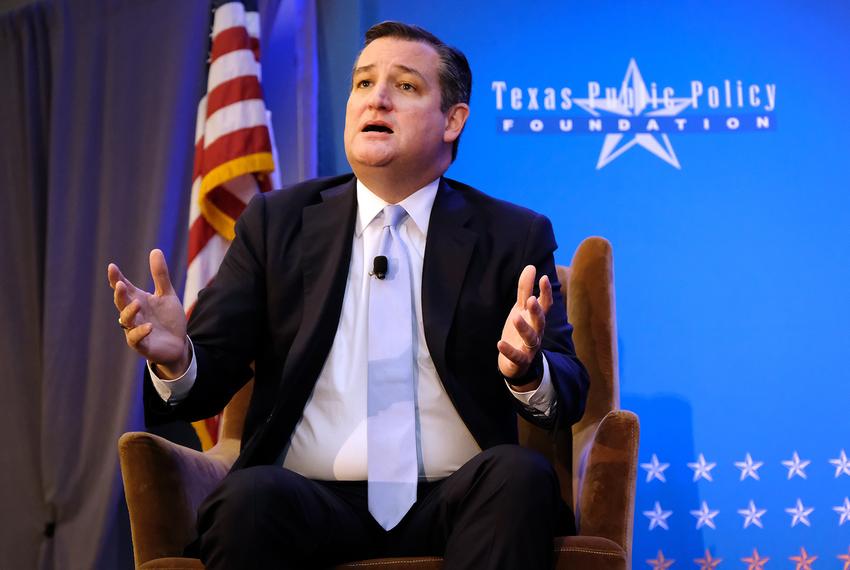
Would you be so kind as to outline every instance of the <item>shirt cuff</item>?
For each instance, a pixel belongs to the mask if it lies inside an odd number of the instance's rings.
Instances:
[[[543,374],[540,385],[534,390],[526,392],[518,392],[505,380],[506,385],[515,398],[522,402],[527,407],[541,413],[548,417],[553,409],[553,405],[556,399],[556,393],[553,385],[551,381],[548,362],[544,354],[542,357],[543,363]]]
[[[193,345],[191,339],[187,336],[190,347],[191,359],[189,367],[184,374],[179,377],[172,380],[162,379],[156,374],[154,365],[149,361],[147,363],[149,373],[154,387],[162,400],[170,404],[175,404],[185,399],[193,385],[197,375],[197,363],[195,358]]]

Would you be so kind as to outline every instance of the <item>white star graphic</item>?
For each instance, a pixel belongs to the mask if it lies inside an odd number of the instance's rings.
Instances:
[[[787,477],[789,480],[796,475],[804,479],[808,479],[804,470],[811,462],[810,460],[801,460],[796,450],[794,452],[791,459],[780,462],[789,470]]]
[[[697,518],[696,529],[700,529],[704,525],[716,530],[716,527],[713,518],[719,514],[719,510],[710,510],[705,500],[703,501],[699,510],[694,510],[690,511],[690,514]]]
[[[618,94],[615,100],[609,99],[573,98],[574,103],[597,118],[599,114],[598,109],[623,117],[636,117],[641,115],[652,100],[641,75],[635,60],[631,58]],[[659,158],[678,169],[682,169],[667,135],[661,133],[659,142],[657,135],[648,133],[638,133],[618,148],[625,134],[606,134],[596,168],[601,169],[634,146],[641,146]],[[668,97],[664,105],[659,108],[645,113],[647,117],[669,117],[677,115],[692,103],[691,98],[679,97]]]
[[[748,528],[751,523],[760,528],[764,528],[760,518],[766,513],[766,509],[757,509],[752,500],[750,500],[747,509],[739,509],[737,512],[744,517],[744,528]]]
[[[795,527],[799,522],[807,526],[811,526],[810,522],[808,519],[809,515],[813,512],[814,508],[809,507],[809,508],[804,507],[800,499],[798,497],[795,507],[785,509],[785,512],[792,515],[791,527]]]
[[[747,477],[751,477],[756,480],[760,480],[757,470],[763,465],[763,462],[754,462],[749,452],[747,453],[743,462],[735,462],[734,465],[741,470],[740,481],[742,481]]]
[[[850,521],[850,499],[847,497],[845,497],[843,505],[833,507],[833,510],[840,515],[839,526],[843,525],[845,522]]]
[[[672,511],[666,511],[661,508],[660,503],[656,500],[653,510],[643,512],[643,514],[649,518],[649,530],[653,530],[657,526],[662,528],[665,530],[670,530],[666,521],[673,513]]]
[[[835,477],[837,478],[842,474],[850,476],[850,463],[844,449],[842,449],[838,458],[829,460],[829,464],[830,463],[836,466]]]
[[[689,463],[686,465],[694,471],[693,481],[695,482],[701,478],[703,478],[709,481],[713,481],[710,471],[717,465],[714,461],[710,463],[705,460],[704,455],[700,453],[696,462]]]
[[[661,463],[656,454],[652,454],[651,459],[649,463],[642,463],[641,467],[647,471],[646,483],[650,483],[654,478],[666,483],[666,480],[663,472],[669,467],[669,463]]]

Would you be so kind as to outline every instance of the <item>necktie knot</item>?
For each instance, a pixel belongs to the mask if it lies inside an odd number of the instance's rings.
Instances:
[[[383,212],[384,217],[383,226],[386,227],[390,227],[396,230],[407,215],[406,209],[396,203],[395,205],[388,205],[384,207]]]

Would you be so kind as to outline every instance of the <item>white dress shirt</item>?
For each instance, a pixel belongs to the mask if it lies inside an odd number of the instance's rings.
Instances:
[[[378,220],[386,203],[357,180],[357,211],[350,263],[340,318],[333,344],[302,415],[284,452],[283,466],[310,478],[320,480],[367,480],[366,426],[367,410],[368,306],[372,264],[378,249],[382,227]],[[417,425],[421,477],[431,480],[449,476],[481,450],[452,403],[437,373],[425,340],[421,296],[423,262],[429,221],[439,182],[436,180],[399,203],[410,214],[399,227],[399,234],[410,254],[417,335],[414,341]],[[197,368],[193,352],[191,367],[182,377],[171,381],[159,379],[149,365],[154,386],[163,400],[175,403],[185,398],[195,379]],[[516,398],[531,408],[548,415],[555,398],[545,357],[542,383],[535,391],[520,393],[507,386]]]

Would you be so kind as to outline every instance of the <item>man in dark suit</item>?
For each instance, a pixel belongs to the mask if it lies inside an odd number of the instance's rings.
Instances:
[[[354,175],[310,181],[253,200],[237,224],[236,237],[213,284],[202,292],[187,328],[161,252],[151,252],[154,295],[136,288],[111,264],[108,272],[128,344],[148,359],[151,381],[146,383],[146,405],[151,413],[194,420],[217,413],[254,372],[256,380],[239,459],[228,477],[204,504],[199,515],[200,553],[208,567],[319,567],[350,559],[394,555],[445,555],[445,568],[545,568],[551,561],[551,536],[571,530],[573,516],[560,505],[558,480],[547,460],[517,445],[516,413],[553,429],[574,423],[583,412],[588,376],[575,356],[553,263],[554,239],[548,219],[442,177],[457,152],[457,143],[468,115],[471,77],[465,56],[420,28],[387,21],[370,29],[355,67],[346,116],[345,147]],[[413,456],[413,496],[389,518],[378,514],[372,484],[374,466],[397,456]],[[399,373],[404,383],[374,384],[384,373],[372,350],[408,334],[409,373]],[[373,399],[409,389],[412,418],[404,429],[374,423]],[[409,277],[409,308],[382,321],[376,296],[388,271],[390,284],[401,272]],[[388,240],[403,251],[401,269],[394,269],[399,257],[389,256],[389,270],[376,263]],[[378,436],[388,436],[395,446],[387,458],[374,455]],[[409,323],[395,331],[395,321]]]

